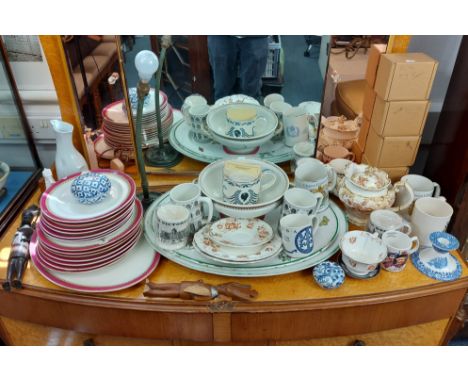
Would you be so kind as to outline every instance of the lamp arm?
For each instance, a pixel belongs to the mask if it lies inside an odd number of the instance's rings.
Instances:
[[[143,157],[142,144],[142,118],[144,102],[145,95],[144,92],[138,91],[138,101],[137,108],[136,127],[136,151],[137,159],[141,181],[142,188],[143,192],[143,198],[148,201],[149,197],[148,182],[146,174],[145,165]],[[143,84],[140,82],[139,87]]]
[[[164,143],[163,142],[162,122],[161,121],[160,104],[159,100],[160,86],[162,71],[166,54],[166,48],[163,44],[160,54],[159,67],[156,73],[155,99],[156,109],[157,127],[159,147],[162,148]]]

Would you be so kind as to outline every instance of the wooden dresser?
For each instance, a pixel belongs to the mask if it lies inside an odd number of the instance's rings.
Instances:
[[[335,290],[324,290],[318,287],[313,280],[310,269],[282,276],[244,279],[216,276],[190,270],[163,258],[149,279],[154,282],[175,282],[201,279],[214,284],[230,281],[249,283],[260,293],[258,299],[251,303],[218,301],[208,302],[183,301],[176,299],[147,299],[142,296],[143,283],[119,292],[97,295],[68,292],[45,280],[30,263],[24,278],[25,289],[8,293],[0,290],[0,336],[6,344],[17,345],[178,345],[201,344],[283,345],[352,345],[358,340],[367,345],[438,345],[447,343],[459,326],[457,314],[468,288],[468,267],[463,263],[463,277],[454,282],[444,283],[433,280],[419,273],[410,262],[402,273],[381,272],[376,278],[369,280],[356,280],[347,278],[343,286]],[[19,222],[18,218],[0,241],[0,284],[5,278],[10,241]],[[38,200],[38,192],[31,201]]]

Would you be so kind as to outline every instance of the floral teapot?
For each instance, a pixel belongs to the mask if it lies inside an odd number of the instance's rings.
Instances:
[[[403,182],[398,182],[392,185],[388,175],[385,171],[363,164],[350,163],[345,170],[345,176],[339,191],[339,198],[345,204],[350,222],[359,226],[366,226],[370,213],[375,210],[382,209],[390,209],[394,204],[396,198],[396,194],[400,192],[410,195],[409,204],[414,200],[414,194],[410,186]],[[399,205],[397,209],[402,209]]]

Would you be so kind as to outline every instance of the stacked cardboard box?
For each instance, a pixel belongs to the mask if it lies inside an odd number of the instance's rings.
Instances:
[[[434,59],[422,53],[382,54],[382,48],[374,45],[370,52],[369,62],[366,76],[367,84],[363,108],[363,121],[357,145],[362,154],[362,162],[381,168],[390,173],[396,179],[408,173],[408,167],[414,163],[421,139],[421,137],[430,106],[429,96],[438,64]]]

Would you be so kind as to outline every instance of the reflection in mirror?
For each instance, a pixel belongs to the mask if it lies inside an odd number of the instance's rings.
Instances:
[[[15,216],[22,204],[36,187],[35,182],[40,175],[41,164],[32,139],[31,135],[9,64],[7,52],[0,37],[0,235]]]
[[[116,36],[104,35],[77,35],[73,36],[62,36],[63,45],[76,94],[76,98],[81,112],[83,131],[90,161],[91,168],[112,168],[121,170],[128,169],[134,162],[134,151],[132,129],[127,113],[127,108],[123,89]]]
[[[388,40],[388,36],[331,36],[329,65],[326,75],[320,132],[318,137],[317,152],[317,157],[325,162],[339,158],[352,160],[356,159],[354,153],[360,150],[357,148],[360,129],[366,117],[364,110],[364,99],[366,91],[369,87],[366,83],[366,73],[369,59],[372,55],[371,49],[378,49],[380,53],[385,53]]]
[[[324,77],[328,60],[328,36],[275,36],[171,36],[172,44],[167,50],[167,56],[162,69],[160,86],[161,116],[163,139],[184,156],[193,160],[206,163],[236,155],[255,155],[276,163],[289,162],[294,156],[293,145],[308,142],[308,146],[295,151],[308,156],[314,153],[324,85]],[[151,50],[159,57],[161,52],[161,36],[121,36],[121,43],[125,75],[132,108],[136,109],[137,103],[136,88],[139,78],[134,62],[136,54],[143,50]],[[157,146],[157,126],[152,98],[147,98],[145,102],[142,119],[142,141],[145,148]],[[235,127],[242,121],[254,127],[248,131],[241,131]],[[186,168],[183,163],[195,164],[186,158],[177,168]],[[155,87],[153,80],[151,88]]]

